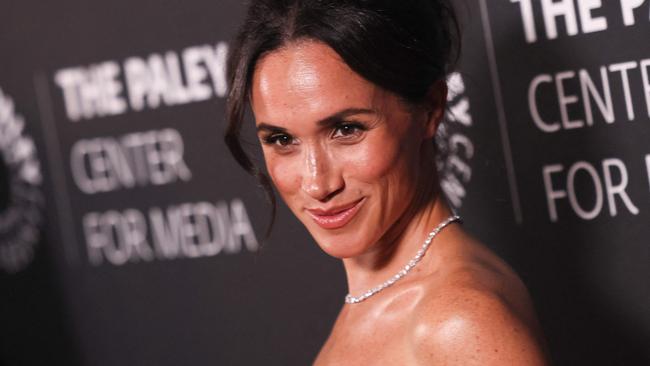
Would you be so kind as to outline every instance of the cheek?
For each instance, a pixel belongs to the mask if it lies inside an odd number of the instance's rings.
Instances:
[[[373,217],[369,220],[374,222],[371,226],[383,228],[382,232],[387,229],[404,213],[414,193],[417,178],[418,156],[417,144],[406,136],[392,135],[385,134],[364,142],[354,153],[348,154],[347,164],[348,180],[357,183],[361,190],[370,196],[369,207]]]
[[[286,158],[275,156],[271,153],[265,153],[265,162],[272,181],[275,187],[286,202],[290,207],[292,203],[287,200],[298,191],[300,187],[300,180],[299,171],[293,159]]]
[[[373,186],[385,186],[386,189],[391,189],[393,184],[397,184],[402,181],[410,181],[414,172],[415,163],[417,159],[416,150],[413,143],[406,138],[401,138],[398,136],[388,136],[388,134],[379,134],[368,139],[362,144],[346,154],[346,164],[349,176]]]

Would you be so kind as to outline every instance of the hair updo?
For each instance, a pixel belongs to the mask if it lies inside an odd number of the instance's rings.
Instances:
[[[293,41],[304,39],[319,41],[333,49],[352,70],[370,82],[397,95],[407,102],[416,104],[422,101],[436,82],[444,79],[452,71],[459,57],[460,43],[460,33],[457,17],[449,0],[251,0],[245,20],[239,30],[228,59],[229,96],[227,102],[227,128],[225,134],[225,142],[238,163],[259,181],[272,204],[271,227],[275,216],[276,203],[270,180],[251,160],[241,145],[240,135],[245,109],[248,104],[252,77],[257,61],[263,56]]]

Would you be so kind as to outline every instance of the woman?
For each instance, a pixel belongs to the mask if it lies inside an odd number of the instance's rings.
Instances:
[[[433,138],[444,114],[447,91],[445,80],[458,55],[458,25],[448,1],[420,0],[401,1],[387,0],[253,0],[230,57],[230,90],[226,141],[236,159],[248,171],[257,177],[273,199],[271,184],[325,252],[343,260],[350,292],[326,342],[314,363],[318,365],[544,365],[548,363],[543,348],[543,337],[526,288],[511,268],[488,249],[464,232],[442,196],[436,175]],[[238,140],[246,105],[251,107],[270,179],[250,162]]]

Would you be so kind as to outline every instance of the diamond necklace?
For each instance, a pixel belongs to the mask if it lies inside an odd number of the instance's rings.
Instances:
[[[422,246],[413,258],[408,263],[405,267],[388,280],[381,284],[367,291],[363,294],[357,297],[352,296],[351,294],[347,294],[345,298],[345,302],[351,304],[358,303],[363,301],[388,287],[392,286],[392,285],[403,277],[421,260],[433,239],[443,228],[455,221],[459,221],[461,217],[454,215],[447,218],[429,233],[427,238],[424,242]]]

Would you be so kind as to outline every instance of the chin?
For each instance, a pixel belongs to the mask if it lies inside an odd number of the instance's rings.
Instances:
[[[338,233],[329,233],[320,228],[308,228],[314,239],[322,250],[330,256],[340,259],[355,257],[364,253],[367,249],[364,240],[360,239],[363,237],[359,231],[352,228],[347,229]]]
[[[362,207],[353,218],[341,227],[332,229],[319,225],[312,216],[305,212],[298,209],[292,210],[295,215],[304,226],[321,249],[330,256],[340,259],[355,257],[361,255],[368,249],[369,241],[369,237],[367,227],[372,226],[367,223],[369,218],[366,216],[364,211],[368,209],[367,204],[366,207]]]

